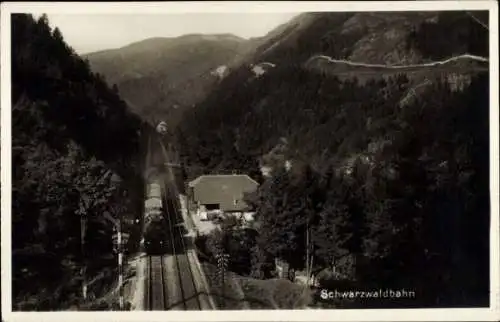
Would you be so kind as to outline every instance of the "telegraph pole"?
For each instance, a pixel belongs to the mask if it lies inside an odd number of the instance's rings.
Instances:
[[[217,260],[219,275],[221,279],[222,292],[222,296],[224,299],[225,295],[225,275],[228,263],[229,256],[230,255],[226,253],[221,249],[218,257]]]
[[[117,231],[117,240],[116,245],[117,243],[118,263],[118,269],[119,277],[118,275],[119,291],[119,304],[120,310],[123,310],[124,306],[123,278],[123,258],[124,240],[128,236],[122,236],[122,222],[121,217],[117,220],[111,216],[107,211],[104,215],[104,217],[113,223],[115,228]]]
[[[120,217],[118,225],[118,258],[119,280],[119,302],[120,310],[123,310],[124,305],[123,296],[123,255],[122,234],[122,221]]]
[[[82,265],[81,269],[82,283],[82,295],[84,300],[88,299],[87,298],[87,293],[86,272],[86,265],[85,242],[86,220],[86,214],[82,213],[81,216],[81,247]]]
[[[222,294],[223,299],[225,295],[225,275],[227,268],[228,264],[229,256],[230,255],[225,252],[224,243],[224,238],[222,237],[219,241],[218,245],[216,246],[217,268],[217,272],[221,280]]]

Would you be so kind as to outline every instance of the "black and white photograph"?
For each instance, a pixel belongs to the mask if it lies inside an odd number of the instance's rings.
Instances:
[[[188,319],[261,320],[377,320],[499,319],[498,106],[498,4],[493,1],[476,1],[384,2],[215,2],[154,3],[2,3],[2,127],[2,305],[6,322],[23,312],[72,312],[67,318],[78,318],[78,312],[114,312],[116,318],[167,321]],[[196,316],[180,311],[198,311]]]

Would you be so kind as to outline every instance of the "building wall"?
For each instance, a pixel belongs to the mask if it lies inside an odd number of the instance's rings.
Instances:
[[[224,211],[223,216],[233,216],[243,220],[243,225],[249,224],[254,222],[254,220],[255,212],[225,212]]]

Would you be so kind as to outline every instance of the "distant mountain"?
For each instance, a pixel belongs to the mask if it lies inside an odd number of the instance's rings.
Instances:
[[[363,66],[364,64],[381,65],[410,65],[448,59],[453,56],[464,54],[488,55],[487,34],[481,25],[465,12],[397,12],[393,13],[377,12],[351,13],[353,12],[323,13],[310,12],[301,14],[268,33],[265,37],[257,38],[239,62],[253,69],[254,65],[265,62],[266,66],[280,67],[303,66],[310,69],[344,74],[348,77],[352,70],[358,75],[372,72],[373,66]],[[476,64],[467,57],[457,62],[453,61],[444,68],[460,68],[467,63]],[[399,72],[412,73],[411,78],[420,81],[422,74],[414,75],[418,68],[410,70],[385,70],[389,73]],[[474,18],[487,22],[488,18],[484,12],[475,12]],[[311,59],[319,56],[326,57],[336,64],[327,64],[323,61]],[[349,65],[344,62],[354,62]],[[418,32],[420,38],[415,37]],[[414,50],[417,46],[421,50]],[[385,76],[385,72],[378,75]]]
[[[171,125],[175,124],[183,109],[190,107],[201,99],[228,71],[228,67],[246,51],[249,41],[230,34],[207,35],[199,34],[190,34],[172,38],[152,38],[137,42],[121,48],[96,52],[85,55],[94,71],[105,76],[106,81],[111,85],[116,84],[119,93],[129,104],[135,112],[147,120],[158,119],[167,119]]]

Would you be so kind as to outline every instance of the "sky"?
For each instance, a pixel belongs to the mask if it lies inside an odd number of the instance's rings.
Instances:
[[[57,26],[60,30],[66,42],[79,54],[83,54],[100,50],[118,48],[140,40],[156,37],[174,37],[186,34],[207,34],[230,33],[245,38],[263,36],[276,27],[288,21],[299,13],[255,13],[189,13],[165,14],[48,14],[50,24],[53,28]]]

